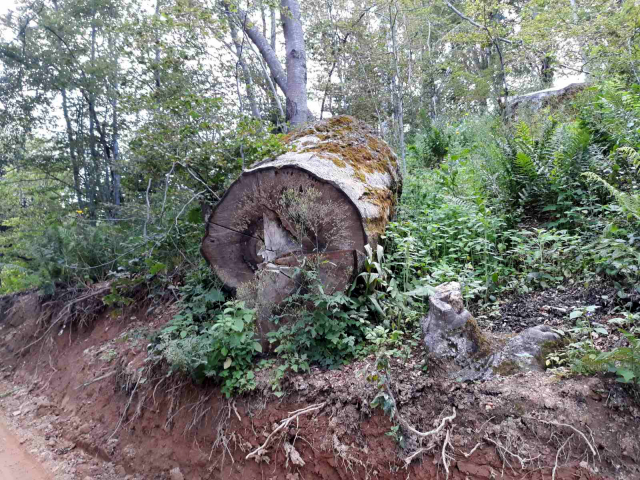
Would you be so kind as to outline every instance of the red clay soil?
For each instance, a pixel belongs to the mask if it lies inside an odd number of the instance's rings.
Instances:
[[[53,476],[46,471],[39,461],[27,452],[23,447],[20,442],[8,428],[0,417],[0,478],[3,480],[52,480]]]
[[[172,306],[149,319],[141,311],[117,316],[105,313],[83,329],[55,329],[55,334],[16,357],[19,347],[37,338],[36,318],[11,323],[0,318],[0,357],[5,370],[5,381],[17,386],[32,385],[34,393],[49,398],[46,414],[51,415],[56,433],[84,454],[116,466],[121,477],[107,477],[100,471],[90,472],[93,480],[110,478],[192,480],[217,479],[278,479],[287,480],[336,479],[447,478],[442,448],[448,435],[445,456],[449,479],[551,479],[555,467],[555,479],[640,479],[640,409],[622,388],[609,380],[597,378],[560,379],[548,373],[527,373],[476,384],[459,384],[434,367],[424,373],[425,353],[418,349],[407,362],[393,364],[391,384],[400,414],[419,431],[431,430],[456,408],[456,417],[437,434],[420,441],[405,431],[390,436],[394,423],[380,410],[369,406],[379,390],[365,378],[373,360],[366,359],[333,371],[315,371],[288,379],[285,398],[277,399],[268,388],[229,401],[214,386],[197,386],[184,377],[169,376],[159,367],[149,368],[147,357],[148,334],[156,330],[176,312]],[[291,412],[321,403],[323,407],[297,418],[272,437],[264,455],[246,459]],[[404,459],[420,448],[427,450],[407,465]],[[87,470],[78,469],[77,478],[83,479]]]

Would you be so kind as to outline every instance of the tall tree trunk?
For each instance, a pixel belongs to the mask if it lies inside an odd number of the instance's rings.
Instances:
[[[281,15],[283,22],[285,41],[287,82],[286,103],[287,119],[294,126],[302,125],[310,119],[310,113],[308,108],[307,87],[307,77],[306,54],[299,2],[295,0],[281,0]]]
[[[236,14],[245,33],[256,47],[267,64],[276,83],[286,96],[286,110],[287,120],[294,126],[302,125],[310,119],[310,112],[308,108],[307,89],[307,72],[304,36],[302,26],[299,2],[295,0],[281,0],[281,16],[285,39],[286,61],[286,73],[277,57],[275,50],[256,25],[249,20],[247,12],[237,8]],[[223,1],[225,7],[231,10],[229,3]]]
[[[95,95],[91,89],[88,95],[89,121],[89,140],[92,163],[91,173],[87,174],[92,176],[92,203],[90,206],[91,217],[95,216],[96,207],[99,200],[99,195],[102,194],[100,186],[100,172],[101,168],[99,156],[97,149],[95,132],[96,124],[94,112],[95,110]],[[91,28],[91,64],[93,69],[95,62],[96,36],[96,26],[94,21]]]
[[[119,59],[117,51],[117,46],[114,41],[113,34],[109,34],[109,44],[110,54],[112,57],[112,78],[110,91],[111,95],[111,99],[112,117],[111,121],[112,125],[111,164],[111,172],[113,192],[113,204],[119,207],[121,203],[121,174],[119,162],[119,135],[118,112],[118,105],[119,71]]]
[[[276,16],[276,11],[275,7],[271,6],[270,9],[270,45],[272,50],[275,51],[276,49],[277,23]],[[284,111],[281,105],[281,103],[276,90],[272,87],[273,93],[272,104],[272,108],[276,107],[280,115],[280,119],[275,123],[279,124],[285,117]],[[268,81],[271,87],[274,83],[275,85],[275,80],[272,76],[268,79]]]
[[[61,89],[63,113],[66,125],[67,137],[69,152],[72,165],[74,184],[75,191],[79,208],[82,209],[83,205],[82,194],[80,182],[80,171],[75,149],[75,143],[73,135],[73,131],[69,114],[66,89]]]
[[[399,56],[397,42],[397,25],[398,11],[397,4],[394,4],[395,8],[395,13],[390,5],[389,9],[391,26],[392,57],[394,73],[392,79],[393,85],[394,107],[394,112],[398,133],[398,139],[401,161],[402,175],[406,177],[406,163],[405,150],[404,127],[403,95],[398,56]]]
[[[155,47],[154,49],[155,57],[154,74],[155,86],[159,89],[161,85],[160,76],[160,60],[161,56],[160,47],[160,37],[156,28],[155,37]],[[155,19],[158,23],[160,16],[160,0],[156,0],[155,13]]]

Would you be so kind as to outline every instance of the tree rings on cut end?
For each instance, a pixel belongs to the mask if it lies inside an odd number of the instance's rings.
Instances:
[[[232,289],[254,280],[259,271],[269,272],[274,290],[282,291],[286,296],[295,282],[292,276],[297,268],[304,266],[319,266],[330,290],[343,289],[357,270],[357,251],[363,252],[367,239],[358,209],[342,191],[329,183],[298,167],[268,167],[246,172],[231,186],[209,218],[207,233],[202,246],[202,252],[225,285]],[[274,293],[268,297],[279,304],[281,295]]]

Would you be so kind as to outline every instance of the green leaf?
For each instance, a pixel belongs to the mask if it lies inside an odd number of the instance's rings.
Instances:
[[[583,316],[583,312],[579,310],[575,310],[570,313],[570,319],[574,319]]]
[[[258,352],[262,353],[263,349],[261,344],[257,342],[255,342],[253,347],[256,352]]]
[[[235,331],[239,332],[243,331],[245,323],[244,322],[242,318],[236,318],[232,324],[232,329]]]
[[[218,289],[214,289],[207,292],[204,296],[204,300],[211,303],[220,302],[224,301],[225,298],[223,293],[219,290]]]
[[[634,372],[630,370],[621,368],[616,370],[617,375],[618,375],[623,378],[618,380],[624,383],[627,383],[636,378],[636,376]]]
[[[168,267],[164,264],[159,262],[154,264],[150,268],[149,272],[151,275],[155,275],[162,271],[166,269]]]
[[[406,295],[413,296],[428,296],[433,292],[433,288],[432,287],[427,285],[423,285],[423,286],[418,287],[415,289],[406,293]]]
[[[192,209],[188,212],[186,218],[188,222],[197,224],[202,222],[202,211],[200,206],[197,207]]]

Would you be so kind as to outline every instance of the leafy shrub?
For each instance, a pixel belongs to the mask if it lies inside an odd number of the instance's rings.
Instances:
[[[579,111],[579,118],[583,126],[591,132],[596,142],[606,147],[607,151],[613,151],[617,148],[626,146],[636,149],[640,149],[640,85],[626,86],[620,80],[615,79],[592,85],[587,93],[578,101]]]
[[[303,362],[302,368],[306,370],[311,362],[327,368],[334,368],[357,356],[359,346],[365,338],[367,330],[371,324],[367,317],[367,312],[360,309],[356,302],[343,293],[328,295],[308,293],[295,295],[289,298],[282,314],[273,319],[280,325],[278,330],[269,334],[270,341],[276,345],[275,351],[284,361],[298,357]],[[294,366],[294,372],[298,368]]]
[[[228,397],[235,393],[255,389],[254,356],[262,351],[262,347],[255,339],[255,310],[245,308],[244,302],[233,301],[227,302],[206,321],[202,322],[196,321],[196,316],[205,314],[208,304],[218,302],[222,297],[218,291],[211,290],[193,297],[193,302],[179,314],[175,316],[172,322],[161,332],[159,344],[155,348],[156,353],[162,356],[174,370],[179,370],[190,374],[196,381],[201,382],[208,378],[215,379],[221,383],[221,390]]]
[[[426,167],[432,167],[438,165],[448,155],[451,144],[451,138],[444,128],[439,128],[433,125],[426,133],[418,134],[413,148],[421,164]]]
[[[636,314],[626,313],[607,321],[611,327],[617,328],[619,334],[627,344],[614,347],[607,351],[602,351],[596,347],[593,340],[599,336],[607,336],[612,333],[603,325],[591,322],[589,318],[598,307],[592,306],[575,309],[570,315],[571,319],[576,319],[576,326],[570,330],[572,340],[556,360],[561,364],[567,364],[574,373],[583,374],[591,374],[601,372],[610,372],[615,374],[618,380],[623,383],[630,383],[638,387],[640,383],[640,315]]]

